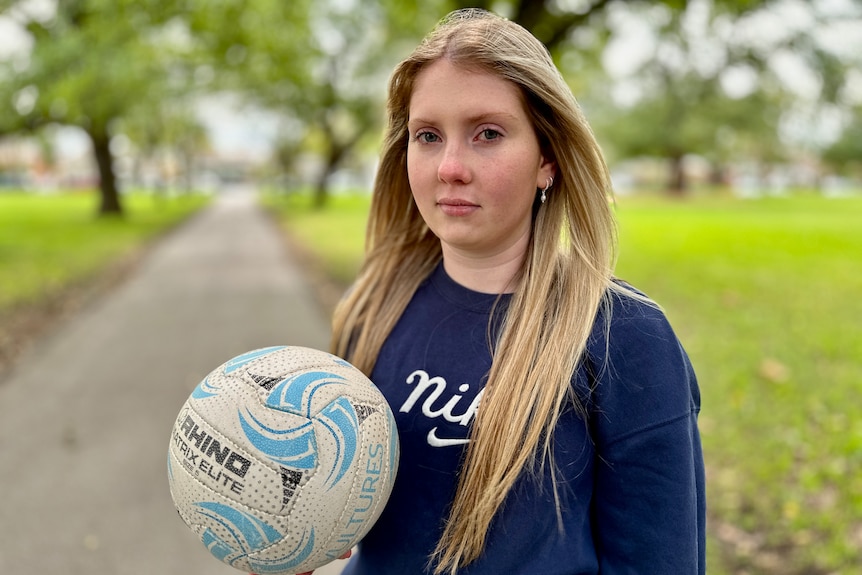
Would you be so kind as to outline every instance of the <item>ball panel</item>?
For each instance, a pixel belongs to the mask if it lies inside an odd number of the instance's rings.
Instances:
[[[345,393],[345,389],[349,386],[351,399],[374,402],[379,400],[380,393],[369,379],[359,370],[335,356],[318,351],[316,355],[303,354],[304,363],[286,360],[283,353],[269,354],[250,364],[240,373],[235,375],[240,377],[256,390],[263,404],[273,409],[313,418],[335,398]]]
[[[250,351],[230,359],[221,366],[216,371],[226,375],[231,373],[260,358],[286,348],[286,346],[273,346]]]
[[[179,512],[181,517],[213,555],[218,559],[236,568],[247,572],[256,571],[256,564],[262,559],[271,564],[267,572],[271,572],[276,560],[283,571],[302,565],[313,549],[313,535],[290,527],[288,517],[272,515],[227,499],[219,493],[211,492],[198,501],[192,502]],[[178,486],[182,489],[184,481],[193,481],[192,477],[179,478]]]
[[[375,410],[367,414],[361,426],[363,448],[362,453],[355,466],[356,478],[341,524],[343,526],[338,538],[349,543],[346,548],[352,547],[365,535],[380,515],[392,489],[397,468],[398,453],[397,432],[389,407],[384,401],[376,406]],[[396,437],[393,444],[392,437]]]
[[[178,467],[198,482],[201,487],[223,495],[233,501],[272,514],[286,514],[290,512],[293,492],[308,481],[309,476],[301,470],[291,469],[277,465],[240,439],[234,429],[220,430],[188,403],[181,411],[174,428],[170,451],[178,465],[173,471],[176,477]],[[183,491],[193,493],[195,488]]]

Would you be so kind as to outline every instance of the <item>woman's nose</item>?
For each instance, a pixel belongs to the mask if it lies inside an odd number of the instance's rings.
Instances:
[[[471,179],[471,173],[468,166],[465,151],[462,146],[450,141],[445,144],[438,167],[438,179],[442,182],[450,184],[457,183],[468,183]]]

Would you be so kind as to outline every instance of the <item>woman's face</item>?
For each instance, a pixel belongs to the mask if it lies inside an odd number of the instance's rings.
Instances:
[[[543,188],[554,172],[554,165],[543,158],[535,131],[528,117],[519,91],[514,84],[486,72],[470,71],[454,66],[444,58],[427,66],[417,76],[409,106],[407,167],[410,186],[419,211],[431,230],[442,242],[444,256],[456,254],[461,257],[497,260],[523,257],[528,245],[531,227],[532,208],[537,188]]]

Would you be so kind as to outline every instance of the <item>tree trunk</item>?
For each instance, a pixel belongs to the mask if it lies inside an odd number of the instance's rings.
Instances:
[[[729,184],[728,180],[727,167],[719,163],[714,163],[712,166],[709,177],[710,184],[714,186],[725,186]]]
[[[99,172],[100,204],[98,212],[99,216],[123,216],[123,211],[120,200],[116,177],[113,170],[113,157],[110,147],[110,137],[106,129],[94,128],[87,131],[93,145],[93,149]]]
[[[683,156],[681,155],[675,155],[670,158],[670,180],[668,190],[670,195],[676,197],[682,197],[687,194],[688,184],[684,168]]]
[[[187,196],[192,193],[194,184],[195,156],[193,150],[189,149],[181,149],[180,154],[183,164],[183,190]]]
[[[320,210],[326,206],[328,199],[328,182],[331,172],[331,168],[327,165],[319,175],[315,184],[313,199],[313,209]]]
[[[314,209],[323,209],[328,201],[329,191],[329,180],[344,158],[350,146],[340,145],[331,141],[329,153],[327,155],[326,162],[317,180],[315,187],[313,205]]]

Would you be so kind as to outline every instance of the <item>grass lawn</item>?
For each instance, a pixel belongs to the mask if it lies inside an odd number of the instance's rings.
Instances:
[[[621,226],[618,274],[640,286],[663,304],[695,363],[703,394],[702,432],[708,467],[708,500],[716,554],[713,573],[853,573],[858,569],[862,546],[862,403],[858,400],[862,384],[862,199],[799,198],[749,201],[709,200],[678,203],[621,200],[618,210]]]
[[[264,203],[276,213],[287,233],[293,237],[319,261],[325,272],[334,280],[346,286],[352,281],[359,269],[364,253],[365,226],[369,207],[369,196],[360,193],[339,195],[332,198],[324,210],[313,209],[310,194],[295,193],[281,195],[271,194],[264,196]]]
[[[70,285],[87,280],[106,266],[141,246],[148,240],[181,220],[202,205],[205,200],[201,197],[188,196],[171,199],[159,199],[146,195],[124,195],[125,218],[96,218],[97,194],[92,192],[45,195],[9,192],[0,193],[0,315],[21,305],[36,303],[59,292]]]
[[[711,574],[856,574],[862,550],[862,326],[862,198],[824,200],[813,196],[756,200],[698,199],[683,201],[619,198],[620,248],[618,275],[638,286],[662,304],[689,352],[699,376],[703,398],[701,427],[707,463]],[[292,234],[323,260],[332,275],[345,282],[358,270],[368,204],[364,196],[335,197],[326,211],[314,212],[306,195],[270,199]]]

